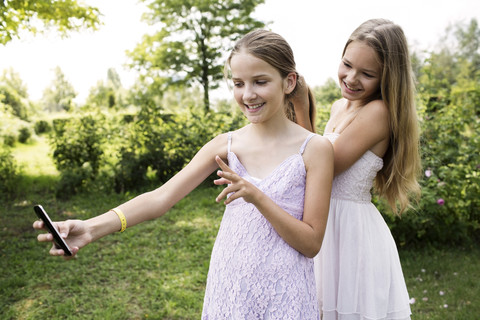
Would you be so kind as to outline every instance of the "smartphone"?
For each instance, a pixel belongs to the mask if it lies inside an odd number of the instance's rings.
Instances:
[[[34,210],[37,216],[43,221],[45,226],[48,230],[53,236],[56,247],[64,250],[64,255],[69,256],[73,255],[69,247],[58,231],[54,226],[52,221],[44,209],[41,205],[35,205]]]

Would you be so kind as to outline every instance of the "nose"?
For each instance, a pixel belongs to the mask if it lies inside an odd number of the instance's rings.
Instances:
[[[355,70],[351,70],[347,73],[347,77],[346,78],[349,83],[355,83],[357,79],[357,72]]]
[[[255,90],[254,85],[250,84],[245,84],[244,87],[243,96],[243,100],[247,102],[250,101],[254,100],[256,98],[256,94]]]

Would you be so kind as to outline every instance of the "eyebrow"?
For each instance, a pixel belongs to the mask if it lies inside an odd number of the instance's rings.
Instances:
[[[267,74],[258,74],[260,75],[256,75],[251,78],[255,79],[262,78],[268,77],[266,78],[270,78],[271,76]],[[242,80],[241,78],[235,77],[230,78],[233,80]]]
[[[369,69],[360,69],[364,72],[373,74],[377,75],[378,73],[377,71]],[[343,61],[349,64],[352,64],[347,58],[343,57],[342,60]]]

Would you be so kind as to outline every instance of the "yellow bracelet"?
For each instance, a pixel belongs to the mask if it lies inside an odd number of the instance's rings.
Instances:
[[[115,209],[111,209],[111,211],[115,212],[118,216],[121,222],[121,228],[120,232],[124,232],[127,227],[127,223],[126,218],[122,211],[118,208],[113,208]]]

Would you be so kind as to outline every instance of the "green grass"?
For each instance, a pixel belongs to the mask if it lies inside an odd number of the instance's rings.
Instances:
[[[14,201],[1,203],[0,227],[0,319],[200,319],[210,254],[223,212],[223,206],[213,201],[220,188],[199,188],[179,203],[164,217],[128,229],[123,233],[117,233],[104,238],[82,249],[77,258],[70,261],[48,255],[49,246],[37,242],[32,223],[36,218],[31,206],[41,202],[53,219],[90,218],[136,195],[103,194],[95,193],[78,195],[67,201],[60,201],[54,198],[54,188],[57,178],[52,169],[53,164],[40,155],[47,150],[41,143],[23,146],[24,150],[16,155],[21,159],[20,153],[38,154],[44,163],[40,167],[30,163],[25,169],[22,184],[24,188]],[[412,305],[413,319],[478,319],[480,314],[480,287],[478,282],[480,259],[480,249],[467,251],[459,248],[401,250],[400,255],[410,296],[416,300]],[[24,159],[31,159],[23,154]]]

